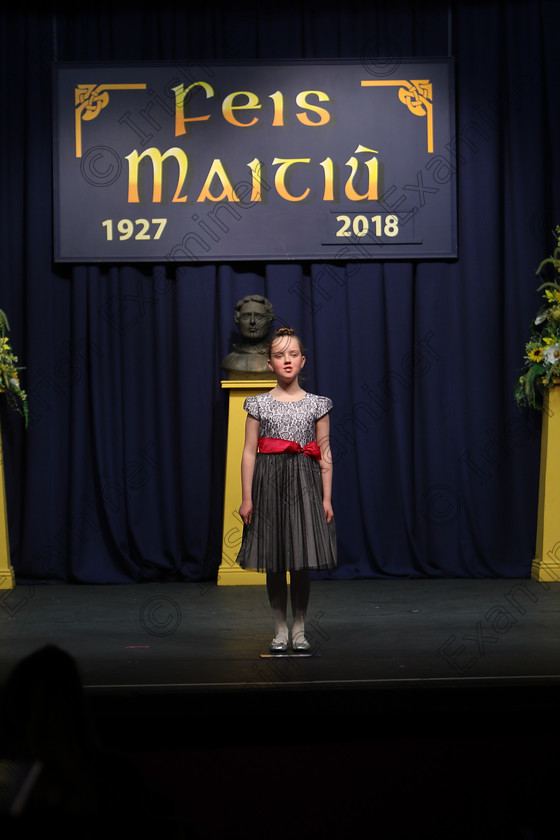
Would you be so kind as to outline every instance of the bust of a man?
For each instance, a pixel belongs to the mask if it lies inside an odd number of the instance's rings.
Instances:
[[[234,320],[241,334],[242,342],[238,344],[234,344],[232,352],[223,360],[222,367],[227,373],[229,379],[271,379],[271,373],[267,363],[268,359],[268,339],[271,327],[275,317],[272,305],[268,299],[259,295],[247,295],[236,304]]]

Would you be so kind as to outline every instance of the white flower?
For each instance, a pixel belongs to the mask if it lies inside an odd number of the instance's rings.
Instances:
[[[543,352],[544,359],[550,364],[553,364],[560,361],[560,344],[556,342],[556,344],[546,347]]]
[[[11,385],[14,389],[19,390],[19,383],[16,379],[12,378],[9,381]]]
[[[539,325],[544,322],[547,318],[547,311],[545,310],[535,317],[535,325]]]

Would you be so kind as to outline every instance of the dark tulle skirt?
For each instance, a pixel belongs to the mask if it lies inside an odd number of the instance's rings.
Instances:
[[[322,486],[320,466],[318,462],[302,454],[266,454],[258,453],[256,457],[252,490],[254,510],[251,525],[244,526],[242,544],[236,561],[242,568],[268,572],[298,571],[304,569],[317,570],[327,570],[335,567],[337,562],[336,533],[334,518],[327,524],[322,503]]]

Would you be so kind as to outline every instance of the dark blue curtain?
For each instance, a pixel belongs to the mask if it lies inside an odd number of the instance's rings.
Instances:
[[[144,11],[139,4],[96,3],[94,8],[19,4],[1,13],[2,113],[1,259],[0,306],[10,317],[12,343],[26,369],[22,377],[30,402],[29,430],[2,400],[2,424],[12,560],[18,580],[105,583],[163,580],[213,580],[220,562],[227,412],[220,365],[235,339],[233,305],[247,293],[265,294],[273,303],[278,321],[296,326],[307,346],[306,389],[331,396],[336,510],[340,565],[333,578],[528,576],[535,545],[541,416],[518,411],[512,397],[530,321],[539,305],[535,267],[553,248],[552,228],[560,221],[559,123],[557,97],[560,8],[555,2],[367,3],[244,4],[176,4],[163,1]],[[53,61],[321,58],[355,57],[374,67],[376,60],[449,55],[456,58],[459,259],[455,260],[321,264],[241,264],[93,266],[60,266],[52,257],[52,110],[51,65]]]

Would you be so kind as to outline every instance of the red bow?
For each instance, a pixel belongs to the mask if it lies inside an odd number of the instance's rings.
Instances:
[[[321,460],[321,449],[315,441],[309,443],[302,447],[298,442],[291,441],[275,438],[261,437],[258,441],[259,452],[264,454],[281,453],[301,453],[317,461]]]

